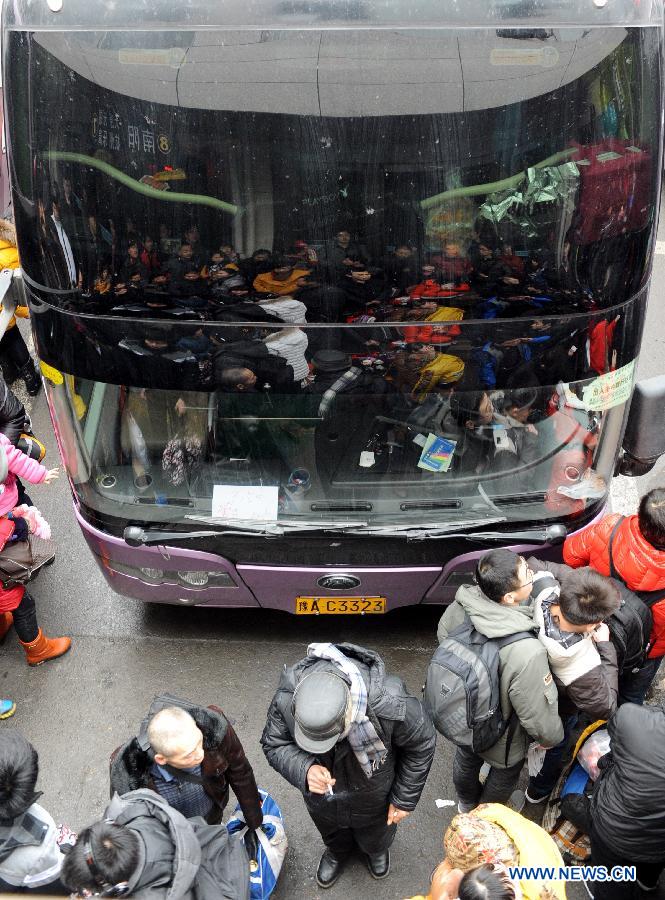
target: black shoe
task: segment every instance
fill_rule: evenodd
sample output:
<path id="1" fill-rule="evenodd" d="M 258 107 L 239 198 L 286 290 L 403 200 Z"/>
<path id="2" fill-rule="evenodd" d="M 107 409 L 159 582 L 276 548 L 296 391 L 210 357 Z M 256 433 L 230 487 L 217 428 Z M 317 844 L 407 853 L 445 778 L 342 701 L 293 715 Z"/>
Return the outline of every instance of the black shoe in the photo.
<path id="1" fill-rule="evenodd" d="M 316 877 L 317 884 L 324 889 L 328 888 L 334 885 L 340 876 L 343 868 L 343 861 L 334 856 L 330 850 L 326 849 L 322 856 L 317 870 Z"/>
<path id="2" fill-rule="evenodd" d="M 390 852 L 387 850 L 382 852 L 366 856 L 367 865 L 371 875 L 378 880 L 382 879 L 388 876 L 390 869 Z"/>
<path id="3" fill-rule="evenodd" d="M 36 370 L 34 365 L 31 361 L 20 370 L 20 375 L 24 382 L 27 392 L 31 396 L 36 396 L 41 389 L 42 385 L 41 379 Z"/>

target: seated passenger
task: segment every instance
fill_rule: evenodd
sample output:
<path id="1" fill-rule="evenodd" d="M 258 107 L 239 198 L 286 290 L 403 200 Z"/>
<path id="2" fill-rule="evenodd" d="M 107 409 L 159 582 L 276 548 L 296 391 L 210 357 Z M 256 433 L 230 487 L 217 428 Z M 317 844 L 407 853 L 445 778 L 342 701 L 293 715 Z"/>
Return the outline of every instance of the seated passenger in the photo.
<path id="1" fill-rule="evenodd" d="M 147 271 L 149 280 L 161 274 L 162 266 L 162 256 L 157 248 L 153 239 L 150 235 L 146 234 L 143 239 L 143 246 L 140 255 L 140 260 Z"/>
<path id="2" fill-rule="evenodd" d="M 205 266 L 206 260 L 210 257 L 210 252 L 206 247 L 202 245 L 198 226 L 196 223 L 192 223 L 183 235 L 183 242 L 190 245 L 192 252 L 191 260 L 201 269 Z"/>
<path id="3" fill-rule="evenodd" d="M 319 261 L 317 251 L 304 240 L 301 239 L 294 241 L 292 250 L 288 255 L 289 259 L 293 261 L 295 266 L 302 267 L 312 268 L 317 266 Z"/>
<path id="4" fill-rule="evenodd" d="M 208 270 L 210 281 L 210 291 L 212 301 L 224 304 L 236 302 L 240 298 L 247 296 L 248 292 L 245 280 L 235 263 L 223 263 L 221 254 L 213 254 Z"/>
<path id="5" fill-rule="evenodd" d="M 270 271 L 257 275 L 253 282 L 254 291 L 265 294 L 269 293 L 281 296 L 295 294 L 298 289 L 298 280 L 310 273 L 310 269 L 294 265 L 285 260 L 280 260 L 276 266 Z"/>
<path id="6" fill-rule="evenodd" d="M 205 268 L 203 263 L 200 264 L 198 258 L 195 258 L 192 246 L 188 243 L 183 243 L 180 248 L 178 257 L 169 261 L 165 269 L 170 277 L 169 284 L 169 291 L 172 296 L 189 300 L 195 297 L 205 297 L 208 290 L 207 280 L 203 277 Z"/>
<path id="7" fill-rule="evenodd" d="M 333 241 L 326 246 L 325 253 L 325 261 L 329 277 L 335 282 L 345 275 L 350 269 L 365 269 L 370 261 L 366 248 L 360 244 L 352 241 L 350 232 L 346 230 L 340 230 Z"/>
<path id="8" fill-rule="evenodd" d="M 250 900 L 249 865 L 242 839 L 228 833 L 224 825 L 208 825 L 201 819 L 188 820 L 152 790 L 140 789 L 113 798 L 102 819 L 81 832 L 75 845 L 65 859 L 61 878 L 66 887 L 80 896 L 123 896 L 149 897 L 155 900 L 218 900 Z"/>
<path id="9" fill-rule="evenodd" d="M 227 265 L 232 264 L 237 265 L 240 259 L 240 255 L 230 243 L 222 243 L 219 248 L 219 253 L 221 257 L 221 261 L 223 265 Z"/>
<path id="10" fill-rule="evenodd" d="M 390 287 L 395 288 L 400 295 L 408 293 L 410 287 L 416 283 L 418 277 L 417 254 L 415 248 L 407 244 L 403 244 L 396 247 L 394 251 L 384 257 L 382 264 L 382 268 L 385 273 L 387 282 Z"/>
<path id="11" fill-rule="evenodd" d="M 345 295 L 345 307 L 348 314 L 356 314 L 366 312 L 368 304 L 378 302 L 384 298 L 389 292 L 383 274 L 378 270 L 369 270 L 365 268 L 352 268 L 344 275 L 340 282 L 340 286 Z"/>
<path id="12" fill-rule="evenodd" d="M 138 242 L 132 240 L 128 245 L 127 250 L 127 254 L 120 267 L 119 276 L 119 280 L 128 285 L 129 289 L 139 290 L 148 283 L 150 276 L 149 270 L 143 263 L 140 258 L 140 252 Z"/>
<path id="13" fill-rule="evenodd" d="M 523 277 L 525 270 L 525 260 L 521 257 L 515 254 L 511 245 L 505 242 L 502 246 L 498 261 L 509 268 L 513 276 L 519 280 Z"/>
<path id="14" fill-rule="evenodd" d="M 436 266 L 437 278 L 448 287 L 455 287 L 468 282 L 472 272 L 472 264 L 464 254 L 459 244 L 453 241 L 449 241 L 444 244 L 442 254 L 433 256 L 430 262 Z"/>
<path id="15" fill-rule="evenodd" d="M 261 248 L 254 251 L 250 258 L 238 260 L 237 264 L 247 284 L 252 285 L 257 275 L 270 272 L 274 265 L 272 252 L 266 249 Z"/>
<path id="16" fill-rule="evenodd" d="M 422 267 L 420 279 L 417 283 L 411 286 L 409 290 L 409 296 L 416 299 L 429 297 L 436 298 L 442 295 L 443 289 L 439 278 L 436 277 L 436 269 L 434 265 L 428 264 Z"/>

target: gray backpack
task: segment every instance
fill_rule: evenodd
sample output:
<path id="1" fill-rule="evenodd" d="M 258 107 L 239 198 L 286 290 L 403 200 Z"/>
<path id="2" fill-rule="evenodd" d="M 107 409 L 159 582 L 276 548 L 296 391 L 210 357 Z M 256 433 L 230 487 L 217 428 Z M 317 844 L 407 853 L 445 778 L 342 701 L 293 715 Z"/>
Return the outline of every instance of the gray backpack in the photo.
<path id="1" fill-rule="evenodd" d="M 506 749 L 506 760 L 518 721 L 514 711 L 508 721 L 503 718 L 500 699 L 500 666 L 499 651 L 510 644 L 537 636 L 537 630 L 520 632 L 503 637 L 491 639 L 479 633 L 467 615 L 464 622 L 450 633 L 437 649 L 429 665 L 424 692 L 424 704 L 437 731 L 456 745 L 480 753 L 495 745 L 505 732 L 509 731 Z"/>

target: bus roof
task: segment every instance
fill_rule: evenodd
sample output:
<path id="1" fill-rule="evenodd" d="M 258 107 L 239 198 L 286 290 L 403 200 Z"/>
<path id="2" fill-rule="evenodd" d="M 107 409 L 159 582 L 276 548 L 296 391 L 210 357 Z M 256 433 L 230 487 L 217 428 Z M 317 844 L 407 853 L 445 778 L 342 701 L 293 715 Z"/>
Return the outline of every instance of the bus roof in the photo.
<path id="1" fill-rule="evenodd" d="M 100 31 L 137 29 L 187 31 L 200 28 L 258 30 L 271 29 L 406 28 L 453 27 L 507 28 L 512 27 L 536 28 L 574 26 L 579 27 L 663 25 L 663 0 L 251 0 L 192 0 L 179 4 L 169 0 L 36 0 L 16 0 L 3 6 L 4 28 L 24 30 L 87 30 Z"/>

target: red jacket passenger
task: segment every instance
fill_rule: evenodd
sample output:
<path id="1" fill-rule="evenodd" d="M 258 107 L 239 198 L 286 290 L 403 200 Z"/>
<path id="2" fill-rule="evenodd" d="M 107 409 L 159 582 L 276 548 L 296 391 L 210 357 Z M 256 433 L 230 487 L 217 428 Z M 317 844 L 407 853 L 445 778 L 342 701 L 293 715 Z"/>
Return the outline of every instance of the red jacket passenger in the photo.
<path id="1" fill-rule="evenodd" d="M 629 588 L 635 591 L 653 591 L 665 588 L 665 550 L 658 550 L 643 537 L 639 529 L 637 514 L 624 518 L 616 534 L 613 545 L 613 558 L 616 570 Z M 563 550 L 564 562 L 573 567 L 590 566 L 604 576 L 610 575 L 609 556 L 609 541 L 614 526 L 620 517 L 618 513 L 603 518 L 600 522 L 568 537 L 565 542 Z"/>
<path id="2" fill-rule="evenodd" d="M 665 550 L 656 548 L 645 538 L 640 529 L 638 515 L 631 515 L 622 521 L 615 536 L 612 547 L 612 556 L 617 574 L 621 577 L 629 589 L 636 591 L 665 591 Z M 619 513 L 604 517 L 601 521 L 566 539 L 563 550 L 564 561 L 573 568 L 588 565 L 606 577 L 610 574 L 609 545 L 612 531 L 620 517 Z M 656 659 L 665 655 L 665 598 L 652 604 L 653 626 L 649 658 Z"/>

